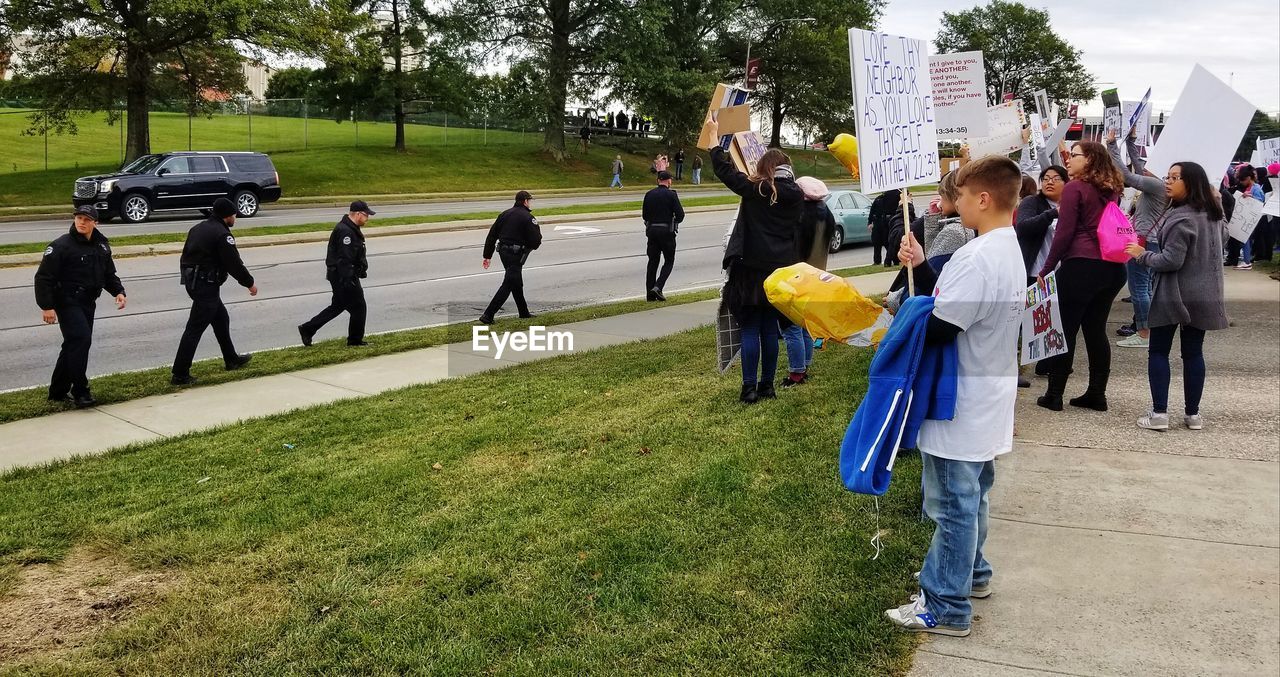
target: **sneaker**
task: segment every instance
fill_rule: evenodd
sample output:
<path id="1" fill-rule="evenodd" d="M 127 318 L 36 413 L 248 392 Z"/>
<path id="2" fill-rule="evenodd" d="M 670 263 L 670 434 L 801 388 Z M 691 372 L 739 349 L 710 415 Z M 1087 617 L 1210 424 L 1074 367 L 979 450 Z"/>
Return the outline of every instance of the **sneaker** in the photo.
<path id="1" fill-rule="evenodd" d="M 806 383 L 808 379 L 807 373 L 803 372 L 792 372 L 780 382 L 780 386 L 784 388 L 789 388 Z"/>
<path id="2" fill-rule="evenodd" d="M 901 629 L 914 632 L 922 632 L 959 637 L 967 637 L 970 633 L 970 628 L 939 624 L 933 615 L 926 607 L 924 597 L 921 592 L 911 603 L 892 609 L 886 610 L 885 615 L 892 623 Z"/>
<path id="3" fill-rule="evenodd" d="M 1169 430 L 1169 419 L 1167 413 L 1160 413 L 1150 412 L 1137 420 L 1137 426 L 1148 430 L 1163 431 Z"/>
<path id="4" fill-rule="evenodd" d="M 1237 270 L 1251 270 L 1253 266 L 1251 263 L 1241 263 L 1234 268 Z"/>
<path id="5" fill-rule="evenodd" d="M 1117 342 L 1116 346 L 1127 348 L 1149 348 L 1149 340 L 1136 333 Z"/>
<path id="6" fill-rule="evenodd" d="M 1198 414 L 1194 415 L 1186 415 L 1184 418 L 1184 422 L 1187 428 L 1191 430 L 1201 430 L 1203 426 L 1203 423 L 1201 415 Z"/>
<path id="7" fill-rule="evenodd" d="M 1137 333 L 1133 324 L 1124 324 L 1116 330 L 1116 335 L 1123 337 L 1128 337 Z"/>
<path id="8" fill-rule="evenodd" d="M 981 584 L 972 584 L 969 598 L 984 599 L 990 596 L 992 592 L 989 581 Z M 920 577 L 920 571 L 913 572 L 913 578 L 918 582 Z M 912 600 L 916 599 L 919 595 L 912 595 Z"/>

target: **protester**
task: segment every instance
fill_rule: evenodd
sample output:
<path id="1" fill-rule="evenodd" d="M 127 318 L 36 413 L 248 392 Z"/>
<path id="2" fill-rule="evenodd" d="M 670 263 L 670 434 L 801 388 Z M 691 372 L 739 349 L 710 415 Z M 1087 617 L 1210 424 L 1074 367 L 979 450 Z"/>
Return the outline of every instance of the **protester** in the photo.
<path id="1" fill-rule="evenodd" d="M 727 244 L 723 264 L 728 271 L 725 300 L 730 312 L 741 324 L 743 381 L 740 400 L 751 405 L 761 398 L 771 398 L 777 396 L 773 382 L 777 365 L 780 316 L 765 297 L 763 282 L 775 270 L 797 260 L 796 237 L 804 195 L 796 184 L 789 157 L 779 149 L 770 149 L 761 156 L 751 177 L 738 171 L 726 150 L 717 146 L 711 150 L 711 162 L 716 175 L 728 188 L 741 197 L 737 221 Z M 719 139 L 718 122 L 709 115 L 704 125 L 703 136 Z"/>
<path id="2" fill-rule="evenodd" d="M 924 341 L 933 344 L 955 341 L 958 360 L 954 412 L 951 420 L 926 420 L 921 424 L 916 445 L 921 453 L 925 511 L 937 526 L 919 577 L 920 592 L 913 602 L 885 612 L 890 621 L 901 629 L 955 636 L 969 636 L 972 619 L 971 597 L 988 597 L 993 570 L 983 554 L 988 522 L 988 496 L 995 478 L 994 458 L 1012 450 L 1017 368 L 1015 349 L 1025 297 L 1024 270 L 1012 219 L 1021 183 L 1019 166 L 1007 158 L 995 156 L 972 161 L 960 169 L 955 181 L 958 191 L 955 205 L 964 225 L 976 229 L 978 237 L 957 250 L 940 276 L 935 276 L 918 241 L 905 237 L 898 254 L 917 274 L 919 294 L 934 295 L 934 308 L 929 318 Z"/>
<path id="3" fill-rule="evenodd" d="M 1072 148 L 1068 170 L 1071 180 L 1064 188 L 1059 207 L 1059 218 L 1050 250 L 1037 276 L 1041 278 L 1056 270 L 1060 312 L 1068 349 L 1067 353 L 1046 360 L 1049 377 L 1047 392 L 1036 401 L 1042 407 L 1056 411 L 1063 410 L 1062 400 L 1072 368 L 1078 334 L 1083 334 L 1089 362 L 1089 386 L 1084 394 L 1069 401 L 1071 405 L 1106 412 L 1106 390 L 1110 372 L 1111 346 L 1106 334 L 1106 324 L 1113 301 L 1125 282 L 1125 269 L 1123 264 L 1102 260 L 1097 231 L 1106 203 L 1117 201 L 1123 189 L 1123 179 L 1103 145 L 1092 141 L 1081 141 Z"/>
<path id="4" fill-rule="evenodd" d="M 900 202 L 890 216 L 889 221 L 889 230 L 886 239 L 886 249 L 889 259 L 886 263 L 894 266 L 899 265 L 897 254 L 897 248 L 901 240 L 905 235 L 907 222 L 909 223 L 919 239 L 922 226 L 921 220 L 917 218 L 914 203 L 909 201 L 907 208 L 906 222 Z M 905 272 L 898 277 L 905 283 Z"/>
<path id="5" fill-rule="evenodd" d="M 1243 165 L 1236 170 L 1236 177 L 1243 199 L 1254 199 L 1265 204 L 1265 193 L 1256 180 L 1256 174 L 1253 167 L 1247 165 Z M 1236 266 L 1236 270 L 1252 270 L 1252 239 L 1251 237 L 1240 243 L 1240 262 Z"/>
<path id="6" fill-rule="evenodd" d="M 624 167 L 620 154 L 615 156 L 611 169 L 613 174 L 613 179 L 609 188 L 615 188 L 622 189 L 623 186 L 621 177 Z"/>
<path id="7" fill-rule="evenodd" d="M 1276 218 L 1265 213 L 1260 219 L 1252 234 L 1252 252 L 1254 261 L 1262 260 L 1272 262 L 1276 241 L 1275 234 Z M 1267 199 L 1271 198 L 1270 194 L 1275 189 L 1271 186 L 1269 168 L 1260 166 L 1255 168 L 1257 175 L 1257 184 L 1262 188 Z"/>
<path id="8" fill-rule="evenodd" d="M 671 187 L 673 177 L 666 171 L 660 171 L 657 176 L 658 185 L 646 193 L 642 206 L 642 216 L 647 239 L 646 297 L 648 301 L 665 301 L 664 287 L 673 268 L 679 224 L 683 221 L 685 214 L 677 194 Z M 660 259 L 664 260 L 660 275 L 658 271 Z"/>
<path id="9" fill-rule="evenodd" d="M 1132 222 L 1137 235 L 1148 251 L 1159 251 L 1155 227 L 1167 208 L 1169 203 L 1164 182 L 1143 169 L 1145 162 L 1141 159 L 1135 129 L 1130 131 L 1126 140 L 1127 152 L 1133 166 L 1132 170 L 1123 163 L 1117 146 L 1114 130 L 1107 137 L 1108 150 L 1116 167 L 1121 171 L 1126 186 L 1140 191 L 1132 208 Z M 1150 269 L 1131 261 L 1126 264 L 1127 283 L 1134 312 L 1133 324 L 1122 328 L 1117 332 L 1126 337 L 1116 344 L 1121 347 L 1134 348 L 1148 348 L 1150 335 L 1148 317 L 1152 295 L 1152 273 Z"/>
<path id="10" fill-rule="evenodd" d="M 959 249 L 975 237 L 974 231 L 963 224 L 956 209 L 955 202 L 958 196 L 956 185 L 957 172 L 952 171 L 943 176 L 939 184 L 938 212 L 927 214 L 920 218 L 919 233 L 913 223 L 913 236 L 922 243 L 929 264 L 935 273 L 940 273 L 946 264 Z M 895 281 L 886 300 L 886 308 L 895 314 L 906 298 L 906 283 L 904 274 L 901 283 Z"/>
<path id="11" fill-rule="evenodd" d="M 703 160 L 700 154 L 695 153 L 692 162 L 692 181 L 694 185 L 700 185 L 701 181 L 701 173 L 703 166 Z"/>
<path id="12" fill-rule="evenodd" d="M 665 154 L 659 154 L 655 159 L 654 167 L 656 172 L 660 172 L 669 171 L 670 162 L 668 158 Z"/>
<path id="13" fill-rule="evenodd" d="M 1059 214 L 1058 205 L 1068 178 L 1068 172 L 1064 167 L 1053 165 L 1040 172 L 1040 192 L 1020 200 L 1015 217 L 1015 228 L 1027 273 L 1028 285 L 1034 283 L 1037 272 L 1043 267 L 1053 241 Z"/>
<path id="14" fill-rule="evenodd" d="M 1175 332 L 1180 332 L 1184 380 L 1184 424 L 1192 430 L 1201 430 L 1203 423 L 1199 408 L 1206 376 L 1203 346 L 1206 331 L 1227 328 L 1222 267 L 1219 263 L 1222 247 L 1223 213 L 1204 169 L 1195 162 L 1172 164 L 1165 180 L 1172 208 L 1159 225 L 1160 252 L 1152 252 L 1139 245 L 1130 245 L 1127 250 L 1136 262 L 1156 272 L 1155 293 L 1150 312 L 1151 329 L 1148 372 L 1153 404 L 1151 412 L 1137 420 L 1138 427 L 1153 430 L 1169 429 L 1168 396 L 1171 377 L 1169 356 Z"/>
<path id="15" fill-rule="evenodd" d="M 795 180 L 805 196 L 796 238 L 798 259 L 820 270 L 826 270 L 831 240 L 836 228 L 834 216 L 826 206 L 824 201 L 829 192 L 825 183 L 813 177 L 806 176 Z M 786 321 L 781 332 L 788 356 L 789 374 L 780 384 L 785 388 L 808 382 L 808 370 L 813 360 L 814 340 L 805 327 Z"/>
<path id="16" fill-rule="evenodd" d="M 485 270 L 489 269 L 495 249 L 499 255 L 505 271 L 503 280 L 491 301 L 478 320 L 484 324 L 493 324 L 497 313 L 509 297 L 514 297 L 519 317 L 530 318 L 535 317 L 529 310 L 523 291 L 523 268 L 531 252 L 539 248 L 542 242 L 542 236 L 539 225 L 531 210 L 532 195 L 528 191 L 520 190 L 515 197 L 515 205 L 500 214 L 490 228 L 484 244 L 482 266 Z"/>

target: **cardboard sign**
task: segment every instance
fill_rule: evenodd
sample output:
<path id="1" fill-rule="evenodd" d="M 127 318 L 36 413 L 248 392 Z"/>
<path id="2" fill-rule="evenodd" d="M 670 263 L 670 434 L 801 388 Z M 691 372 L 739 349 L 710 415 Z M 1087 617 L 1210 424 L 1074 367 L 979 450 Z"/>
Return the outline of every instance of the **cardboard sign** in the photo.
<path id="1" fill-rule="evenodd" d="M 1231 219 L 1226 226 L 1231 237 L 1241 242 L 1247 242 L 1264 211 L 1264 203 L 1250 197 L 1246 197 L 1240 192 L 1235 192 L 1235 205 Z"/>
<path id="2" fill-rule="evenodd" d="M 1123 139 L 1125 136 L 1123 121 L 1124 118 L 1121 106 L 1104 108 L 1103 125 L 1103 138 L 1107 138 L 1113 131 L 1117 139 Z"/>
<path id="3" fill-rule="evenodd" d="M 939 178 L 939 157 L 926 41 L 857 29 L 849 29 L 851 71 L 857 126 L 861 188 L 865 193 L 878 193 L 889 189 L 936 183 Z"/>
<path id="4" fill-rule="evenodd" d="M 735 133 L 731 153 L 736 154 L 734 162 L 740 162 L 739 169 L 749 175 L 754 171 L 760 159 L 768 149 L 760 133 L 753 131 Z"/>
<path id="5" fill-rule="evenodd" d="M 1038 113 L 1029 115 L 1030 121 L 1031 143 L 1032 147 L 1039 149 L 1045 147 L 1046 141 L 1041 117 Z"/>
<path id="6" fill-rule="evenodd" d="M 1068 352 L 1059 308 L 1055 271 L 1045 277 L 1043 287 L 1038 283 L 1028 287 L 1026 291 L 1026 306 L 1023 314 L 1021 364 L 1029 364 Z"/>
<path id="7" fill-rule="evenodd" d="M 980 51 L 929 56 L 929 65 L 936 125 L 938 137 L 946 139 L 959 139 L 987 135 L 986 88 L 983 55 Z"/>
<path id="8" fill-rule="evenodd" d="M 1256 162 L 1252 163 L 1255 167 L 1267 167 L 1275 163 L 1280 163 L 1280 137 L 1265 139 L 1258 138 L 1256 146 L 1257 149 Z"/>
<path id="9" fill-rule="evenodd" d="M 1050 120 L 1051 110 L 1049 102 L 1049 98 L 1046 90 L 1042 89 L 1034 91 L 1033 96 L 1037 114 L 1043 119 Z"/>
<path id="10" fill-rule="evenodd" d="M 747 103 L 749 93 L 741 89 L 721 83 L 717 85 L 707 111 L 714 115 L 718 123 L 720 138 L 715 139 L 706 134 L 700 134 L 697 145 L 701 149 L 708 150 L 723 143 L 726 137 L 739 132 L 750 131 L 750 107 Z"/>
<path id="11" fill-rule="evenodd" d="M 1015 100 L 987 108 L 988 120 L 988 135 L 980 138 L 971 138 L 968 142 L 970 158 L 974 160 L 991 155 L 1006 155 L 1019 150 L 1025 146 L 1022 136 L 1022 129 L 1026 121 L 1021 100 Z"/>
<path id="12" fill-rule="evenodd" d="M 1165 176 L 1173 163 L 1191 161 L 1200 164 L 1215 182 L 1226 170 L 1257 107 L 1198 64 L 1194 68 L 1168 120 L 1155 145 L 1148 154 L 1146 170 L 1157 176 Z"/>
<path id="13" fill-rule="evenodd" d="M 1124 101 L 1121 108 L 1123 120 L 1125 121 L 1125 133 L 1117 137 L 1119 142 L 1127 137 L 1129 129 L 1136 129 L 1136 145 L 1144 147 L 1149 145 L 1150 133 L 1150 108 L 1145 102 L 1133 101 Z"/>

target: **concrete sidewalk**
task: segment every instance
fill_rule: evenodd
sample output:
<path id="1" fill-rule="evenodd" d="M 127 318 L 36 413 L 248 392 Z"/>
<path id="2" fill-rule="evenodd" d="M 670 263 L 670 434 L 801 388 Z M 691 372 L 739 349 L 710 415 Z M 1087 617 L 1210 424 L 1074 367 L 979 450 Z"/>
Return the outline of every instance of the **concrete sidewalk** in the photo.
<path id="1" fill-rule="evenodd" d="M 1170 408 L 1178 425 L 1164 434 L 1138 429 L 1133 421 L 1150 407 L 1145 350 L 1114 348 L 1108 413 L 1077 410 L 1051 413 L 1034 405 L 1046 384 L 1042 378 L 1019 396 L 1015 452 L 998 460 L 987 553 L 995 569 L 992 597 L 976 601 L 973 634 L 967 638 L 929 637 L 918 650 L 911 675 L 947 676 L 1280 674 L 1280 321 L 1280 284 L 1258 273 L 1227 270 L 1227 293 L 1232 329 L 1209 333 L 1206 343 L 1208 378 L 1202 408 L 1206 428 L 1192 432 L 1181 426 L 1181 366 L 1174 348 Z M 1076 396 L 1086 385 L 1087 367 L 1080 356 L 1067 395 Z M 1129 320 L 1130 306 L 1116 303 L 1110 330 Z"/>
<path id="2" fill-rule="evenodd" d="M 508 351 L 499 359 L 474 352 L 469 341 L 370 358 L 341 364 L 186 390 L 78 411 L 70 411 L 0 425 L 0 472 L 17 467 L 31 466 L 208 429 L 346 399 L 362 397 L 413 385 L 431 383 L 563 354 L 567 351 L 533 353 Z M 575 353 L 636 341 L 667 336 L 714 322 L 718 300 L 656 307 L 652 310 L 554 326 L 548 330 L 573 332 Z M 893 271 L 857 277 L 854 284 L 867 295 L 885 292 L 897 272 Z"/>

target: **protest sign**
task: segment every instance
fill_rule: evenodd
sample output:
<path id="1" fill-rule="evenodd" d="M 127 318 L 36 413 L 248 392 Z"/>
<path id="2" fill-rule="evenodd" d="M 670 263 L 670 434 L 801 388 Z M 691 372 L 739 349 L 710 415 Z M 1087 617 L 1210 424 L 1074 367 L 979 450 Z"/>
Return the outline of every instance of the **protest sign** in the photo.
<path id="1" fill-rule="evenodd" d="M 1148 154 L 1146 170 L 1157 176 L 1164 176 L 1175 162 L 1191 161 L 1200 164 L 1214 182 L 1225 172 L 1257 107 L 1198 64 L 1194 68 L 1168 120 L 1155 145 Z"/>
<path id="2" fill-rule="evenodd" d="M 851 71 L 857 124 L 861 186 L 863 193 L 878 193 L 889 189 L 934 183 L 939 179 L 938 150 L 931 85 L 929 78 L 926 41 L 851 28 L 849 34 Z"/>
<path id="3" fill-rule="evenodd" d="M 764 155 L 768 148 L 760 134 L 755 131 L 748 131 L 735 133 L 731 151 L 734 160 L 744 172 L 750 174 L 756 167 L 760 158 Z"/>
<path id="4" fill-rule="evenodd" d="M 1124 139 L 1123 118 L 1123 112 L 1120 106 L 1104 108 L 1103 125 L 1103 135 L 1106 139 L 1113 131 L 1117 139 Z"/>
<path id="5" fill-rule="evenodd" d="M 1051 110 L 1047 90 L 1041 89 L 1034 92 L 1033 96 L 1037 114 L 1043 119 L 1050 119 Z"/>
<path id="6" fill-rule="evenodd" d="M 1113 88 L 1111 89 L 1100 91 L 1100 97 L 1105 108 L 1114 107 L 1118 107 L 1121 105 L 1117 89 Z"/>
<path id="7" fill-rule="evenodd" d="M 958 53 L 929 56 L 930 74 L 937 132 L 939 138 L 955 139 L 987 135 L 987 130 L 985 70 L 981 51 Z"/>
<path id="8" fill-rule="evenodd" d="M 1264 203 L 1250 197 L 1246 197 L 1240 192 L 1235 192 L 1235 204 L 1231 219 L 1226 226 L 1231 237 L 1241 242 L 1247 242 L 1262 215 L 1264 210 Z"/>
<path id="9" fill-rule="evenodd" d="M 1150 133 L 1150 108 L 1145 101 L 1123 101 L 1122 106 L 1122 112 L 1125 123 L 1124 135 L 1117 138 L 1120 139 L 1127 138 L 1128 130 L 1135 129 L 1136 133 L 1135 144 L 1144 148 L 1149 145 Z"/>
<path id="10" fill-rule="evenodd" d="M 1280 162 L 1280 137 L 1265 139 L 1258 138 L 1256 146 L 1257 150 L 1256 162 L 1251 163 L 1256 167 L 1267 167 L 1272 164 Z"/>
<path id="11" fill-rule="evenodd" d="M 1046 143 L 1041 115 L 1032 113 L 1029 117 L 1030 121 L 1031 143 L 1032 147 L 1039 149 L 1044 147 Z"/>
<path id="12" fill-rule="evenodd" d="M 1262 209 L 1262 213 L 1274 217 L 1280 217 L 1280 191 L 1273 191 L 1269 195 L 1267 200 Z M 1276 181 L 1272 179 L 1273 183 Z"/>
<path id="13" fill-rule="evenodd" d="M 750 119 L 749 92 L 731 85 L 721 83 L 716 86 L 707 111 L 717 119 L 720 138 L 712 138 L 705 134 L 701 134 L 696 145 L 707 151 L 718 144 L 728 149 L 727 141 L 734 133 L 751 130 Z"/>
<path id="14" fill-rule="evenodd" d="M 1026 306 L 1023 314 L 1021 364 L 1029 364 L 1068 352 L 1058 302 L 1058 296 L 1056 286 L 1056 273 L 1052 272 L 1043 279 L 1043 286 L 1037 282 L 1026 289 Z"/>
<path id="15" fill-rule="evenodd" d="M 1022 134 L 1025 117 L 1020 99 L 987 108 L 988 120 L 988 135 L 980 138 L 972 138 L 968 140 L 970 158 L 975 160 L 990 155 L 1005 155 L 1019 150 L 1025 146 Z"/>

